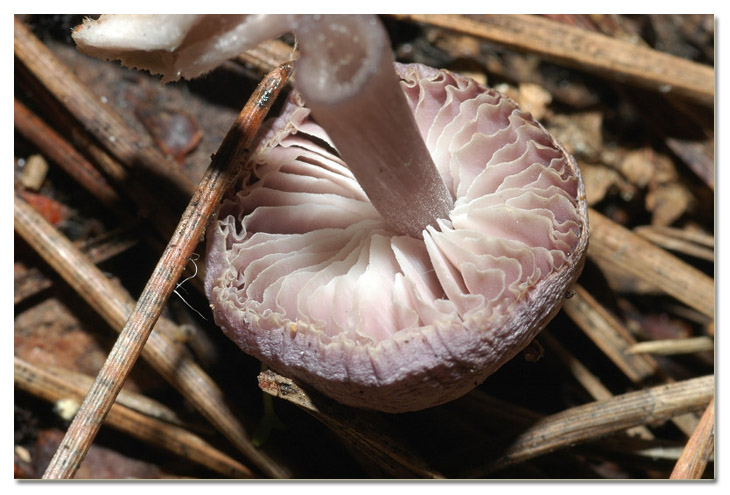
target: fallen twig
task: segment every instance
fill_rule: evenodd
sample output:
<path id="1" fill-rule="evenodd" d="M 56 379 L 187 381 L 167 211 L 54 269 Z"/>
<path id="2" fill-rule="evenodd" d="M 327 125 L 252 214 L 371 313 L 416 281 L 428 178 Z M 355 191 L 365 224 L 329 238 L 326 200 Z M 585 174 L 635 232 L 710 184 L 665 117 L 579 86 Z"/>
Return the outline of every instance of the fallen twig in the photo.
<path id="1" fill-rule="evenodd" d="M 578 382 L 586 389 L 594 400 L 607 400 L 614 396 L 609 389 L 605 387 L 598 377 L 597 377 L 584 365 L 566 349 L 548 332 L 545 331 L 540 334 L 540 340 L 544 342 L 548 348 L 558 356 L 558 357 L 570 371 Z M 635 434 L 649 440 L 655 436 L 644 426 L 639 426 L 628 430 L 629 435 Z"/>
<path id="2" fill-rule="evenodd" d="M 684 230 L 665 227 L 642 226 L 634 229 L 635 233 L 642 237 L 661 247 L 699 258 L 708 261 L 714 261 L 714 237 L 697 232 L 692 232 Z"/>
<path id="3" fill-rule="evenodd" d="M 674 94 L 689 98 L 708 106 L 714 105 L 714 72 L 713 68 L 642 46 L 533 15 L 488 15 L 470 16 L 454 14 L 408 14 L 397 17 L 425 23 L 495 42 L 526 52 L 531 52 L 583 70 L 590 69 L 603 75 L 668 94 Z"/>
<path id="4" fill-rule="evenodd" d="M 683 354 L 710 351 L 714 350 L 714 340 L 706 336 L 699 336 L 701 337 L 658 340 L 641 342 L 634 345 L 625 351 L 630 354 L 660 354 L 664 355 Z"/>
<path id="5" fill-rule="evenodd" d="M 647 378 L 655 374 L 657 370 L 656 362 L 645 356 L 627 354 L 626 350 L 637 342 L 623 324 L 612 315 L 580 285 L 576 284 L 573 288 L 575 295 L 564 302 L 563 309 L 566 313 L 626 376 L 635 384 L 640 384 Z"/>
<path id="6" fill-rule="evenodd" d="M 568 409 L 538 421 L 512 440 L 506 448 L 500 453 L 498 458 L 470 471 L 468 477 L 478 477 L 537 456 L 636 426 L 661 422 L 678 415 L 703 409 L 714 397 L 714 376 L 707 376 L 681 382 L 660 386 L 616 396 L 611 399 L 591 403 Z"/>
<path id="7" fill-rule="evenodd" d="M 142 355 L 157 371 L 186 397 L 201 413 L 268 476 L 285 477 L 287 472 L 251 445 L 250 436 L 227 405 L 222 392 L 213 380 L 196 364 L 183 346 L 175 343 L 175 338 L 167 338 L 180 333 L 174 323 L 163 317 L 158 319 L 155 327 L 142 351 Z M 136 302 L 119 286 L 111 281 L 63 236 L 22 200 L 15 198 L 15 229 L 73 289 L 87 301 L 117 332 L 121 331 Z"/>
<path id="8" fill-rule="evenodd" d="M 33 75 L 60 103 L 84 125 L 86 130 L 96 137 L 116 158 L 131 170 L 138 168 L 141 162 L 158 177 L 162 177 L 171 186 L 167 198 L 180 202 L 181 207 L 194 190 L 193 184 L 154 146 L 142 146 L 147 140 L 128 127 L 121 117 L 92 92 L 32 34 L 22 21 L 15 17 L 14 26 L 14 54 Z"/>
<path id="9" fill-rule="evenodd" d="M 46 157 L 55 162 L 104 205 L 111 208 L 115 207 L 119 208 L 120 197 L 94 166 L 72 147 L 66 141 L 21 103 L 16 99 L 14 103 L 14 125 L 27 139 L 35 144 Z"/>
<path id="10" fill-rule="evenodd" d="M 702 272 L 607 218 L 589 207 L 589 220 L 591 227 L 591 237 L 588 249 L 588 256 L 600 258 L 648 282 L 691 307 L 712 318 L 714 317 L 714 280 Z"/>
<path id="11" fill-rule="evenodd" d="M 193 251 L 203 236 L 208 223 L 224 192 L 237 175 L 261 123 L 290 72 L 292 66 L 284 66 L 271 73 L 256 89 L 226 137 L 194 194 L 178 226 L 97 378 L 44 474 L 44 478 L 65 478 L 73 476 L 84 457 L 116 395 L 139 355 L 170 294 L 174 289 Z"/>
<path id="12" fill-rule="evenodd" d="M 133 237 L 134 228 L 116 231 L 105 236 L 101 239 L 95 239 L 90 243 L 83 245 L 75 243 L 88 262 L 98 264 L 124 252 L 139 244 L 139 240 Z M 25 268 L 21 262 L 14 272 L 14 304 L 17 305 L 53 285 L 53 280 L 37 267 L 33 266 Z"/>
<path id="13" fill-rule="evenodd" d="M 291 380 L 268 369 L 259 375 L 259 387 L 268 394 L 290 401 L 322 422 L 359 452 L 374 462 L 383 470 L 393 476 L 403 478 L 442 478 L 442 475 L 428 467 L 424 461 L 416 455 L 399 439 L 399 435 L 389 427 L 379 414 L 349 408 L 319 394 L 307 392 Z"/>
<path id="14" fill-rule="evenodd" d="M 237 478 L 252 478 L 255 474 L 249 469 L 183 428 L 154 417 L 146 415 L 119 403 L 114 403 L 105 419 L 107 424 L 134 437 L 166 449 L 176 454 L 194 461 L 222 475 Z M 16 386 L 38 397 L 54 403 L 63 399 L 82 400 L 93 378 L 84 376 L 87 380 L 69 380 L 58 374 L 15 357 L 14 376 Z M 135 394 L 125 393 L 132 399 L 138 402 L 148 400 Z"/>
<path id="15" fill-rule="evenodd" d="M 707 407 L 695 431 L 690 438 L 674 468 L 670 476 L 671 479 L 700 479 L 705 471 L 708 461 L 713 455 L 714 448 L 715 416 L 715 404 L 714 397 Z"/>

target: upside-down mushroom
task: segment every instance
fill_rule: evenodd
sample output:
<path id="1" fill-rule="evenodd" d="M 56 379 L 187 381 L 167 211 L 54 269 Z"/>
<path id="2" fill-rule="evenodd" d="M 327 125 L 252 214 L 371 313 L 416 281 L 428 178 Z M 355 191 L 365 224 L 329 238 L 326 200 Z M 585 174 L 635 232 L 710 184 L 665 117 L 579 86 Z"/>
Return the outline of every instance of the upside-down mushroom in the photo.
<path id="1" fill-rule="evenodd" d="M 217 323 L 235 343 L 276 370 L 293 377 L 345 404 L 389 412 L 410 411 L 441 404 L 465 394 L 524 348 L 559 310 L 562 300 L 582 268 L 588 235 L 584 189 L 576 162 L 543 127 L 508 98 L 456 74 L 419 65 L 393 64 L 385 31 L 373 16 L 272 16 L 253 16 L 236 21 L 255 30 L 241 50 L 261 38 L 291 30 L 296 34 L 302 52 L 296 68 L 297 85 L 280 115 L 262 135 L 239 186 L 225 199 L 208 234 L 205 285 Z M 186 67 L 174 50 L 147 67 L 171 77 L 186 74 Z M 213 45 L 217 43 L 190 37 L 198 24 L 215 20 L 197 18 L 176 38 L 181 46 Z M 235 22 L 214 21 L 229 28 L 221 37 L 227 40 Z M 176 63 L 162 70 L 159 62 L 166 58 Z"/>

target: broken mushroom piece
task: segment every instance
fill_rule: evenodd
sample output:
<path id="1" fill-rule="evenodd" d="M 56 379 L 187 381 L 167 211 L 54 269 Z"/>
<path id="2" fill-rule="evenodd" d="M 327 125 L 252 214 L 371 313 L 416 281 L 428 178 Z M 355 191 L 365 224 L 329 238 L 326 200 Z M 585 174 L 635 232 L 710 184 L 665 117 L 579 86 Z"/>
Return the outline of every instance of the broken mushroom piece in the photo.
<path id="1" fill-rule="evenodd" d="M 142 69 L 163 76 L 163 82 L 175 81 L 181 78 L 192 79 L 211 71 L 225 61 L 235 57 L 264 40 L 273 38 L 289 30 L 291 22 L 290 15 L 251 15 L 149 14 L 104 14 L 97 19 L 85 18 L 82 24 L 74 29 L 72 36 L 79 50 L 83 53 L 102 59 L 120 60 L 127 67 Z"/>
<path id="2" fill-rule="evenodd" d="M 371 16 L 275 16 L 276 31 L 284 24 L 298 37 L 303 58 L 297 63 L 297 89 L 260 139 L 237 189 L 229 194 L 208 232 L 205 287 L 217 322 L 233 341 L 274 369 L 311 386 L 345 404 L 389 412 L 411 411 L 441 404 L 465 394 L 525 347 L 557 312 L 565 294 L 582 269 L 588 235 L 584 187 L 575 161 L 545 129 L 511 100 L 456 74 L 419 65 L 397 65 L 394 78 L 388 46 L 377 19 Z M 156 71 L 177 77 L 188 69 L 177 64 L 184 57 L 171 47 L 172 57 L 157 57 L 173 64 Z M 270 16 L 251 16 L 242 20 L 249 24 Z"/>

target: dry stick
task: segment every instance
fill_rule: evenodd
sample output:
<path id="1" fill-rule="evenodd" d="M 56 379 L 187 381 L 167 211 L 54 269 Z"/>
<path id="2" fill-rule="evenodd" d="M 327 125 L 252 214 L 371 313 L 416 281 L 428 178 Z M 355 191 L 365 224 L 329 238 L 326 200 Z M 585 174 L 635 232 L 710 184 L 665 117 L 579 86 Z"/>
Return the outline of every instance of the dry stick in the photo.
<path id="1" fill-rule="evenodd" d="M 119 196 L 92 164 L 87 160 L 70 145 L 65 140 L 21 103 L 14 99 L 14 121 L 15 127 L 24 137 L 37 146 L 45 156 L 56 163 L 77 182 L 94 196 L 103 204 L 108 207 L 119 207 Z"/>
<path id="2" fill-rule="evenodd" d="M 250 478 L 255 475 L 247 468 L 185 429 L 148 416 L 115 402 L 104 421 L 112 427 L 141 440 L 158 446 L 195 462 L 225 476 L 240 478 Z M 89 380 L 78 381 L 65 379 L 57 374 L 16 357 L 14 364 L 14 379 L 17 387 L 49 402 L 56 402 L 63 399 L 71 399 L 82 400 L 93 378 L 82 375 Z M 148 400 L 143 397 L 135 400 Z M 139 394 L 129 394 L 135 396 Z"/>
<path id="3" fill-rule="evenodd" d="M 640 231 L 649 231 L 664 235 L 668 237 L 679 239 L 695 244 L 710 248 L 714 248 L 715 243 L 715 239 L 713 235 L 701 231 L 661 226 L 645 226 L 633 229 L 638 233 Z"/>
<path id="4" fill-rule="evenodd" d="M 104 418 L 143 347 L 169 296 L 172 292 L 193 251 L 204 235 L 205 229 L 227 188 L 235 179 L 261 123 L 291 71 L 291 66 L 284 66 L 274 71 L 260 83 L 231 128 L 201 181 L 173 236 L 163 254 L 109 356 L 44 474 L 44 478 L 68 478 L 73 476 L 84 457 Z"/>
<path id="5" fill-rule="evenodd" d="M 700 178 L 711 188 L 714 189 L 714 131 L 706 132 L 707 136 L 703 139 L 675 137 L 660 125 L 657 130 L 667 146 Z M 649 46 L 645 41 L 635 34 L 634 30 L 628 28 L 625 18 L 618 16 L 609 17 L 605 16 L 591 16 L 591 24 L 582 26 L 587 29 L 602 32 L 613 38 L 622 38 L 635 45 L 639 44 L 648 48 Z M 668 98 L 667 101 L 678 110 L 689 120 L 701 128 L 705 125 L 697 115 L 697 111 L 684 101 L 674 98 Z M 629 95 L 629 99 L 636 102 L 636 95 Z M 650 104 L 647 108 L 651 113 L 655 113 Z"/>
<path id="6" fill-rule="evenodd" d="M 663 355 L 686 354 L 700 352 L 710 352 L 714 350 L 714 339 L 706 336 L 700 336 L 700 337 L 657 340 L 642 342 L 636 344 L 628 348 L 626 352 L 630 354 L 659 354 Z"/>
<path id="7" fill-rule="evenodd" d="M 138 230 L 136 224 L 129 227 L 122 227 L 108 231 L 98 236 L 81 241 L 75 241 L 74 245 L 78 247 L 90 261 L 97 264 L 104 260 L 110 259 L 115 256 L 139 244 L 139 236 L 135 236 Z"/>
<path id="8" fill-rule="evenodd" d="M 615 456 L 616 453 L 644 457 L 655 460 L 662 459 L 676 462 L 681 455 L 684 445 L 672 440 L 654 439 L 648 440 L 637 437 L 621 436 L 612 436 L 591 444 L 598 450 L 610 452 Z"/>
<path id="9" fill-rule="evenodd" d="M 134 221 L 121 203 L 120 197 L 94 165 L 90 162 L 62 137 L 21 103 L 15 99 L 15 126 L 26 138 L 38 147 L 41 152 L 57 164 L 88 192 L 95 197 L 122 221 L 127 223 Z M 143 212 L 145 210 L 156 212 L 150 219 L 166 239 L 172 232 L 177 221 L 177 216 L 173 217 L 166 205 L 160 204 L 161 198 L 131 184 L 133 180 L 122 166 L 102 150 L 84 133 L 75 128 L 79 125 L 67 117 L 61 119 L 65 128 L 76 134 L 85 152 L 90 153 L 108 176 L 115 180 L 118 185 L 122 186 Z M 148 242 L 161 251 L 163 246 L 156 237 L 150 236 Z M 45 99 L 50 100 L 46 94 Z"/>
<path id="10" fill-rule="evenodd" d="M 179 327 L 161 316 L 142 351 L 142 356 L 167 380 L 176 388 L 217 428 L 267 475 L 273 477 L 287 477 L 288 473 L 251 444 L 249 436 L 234 414 L 227 406 L 223 393 L 216 384 L 194 361 L 183 345 L 175 344 L 175 340 L 165 338 L 179 333 Z M 65 279 L 70 286 L 118 332 L 122 329 L 136 303 L 120 286 L 113 283 L 64 237 L 21 199 L 15 198 L 15 230 L 24 239 Z"/>
<path id="11" fill-rule="evenodd" d="M 539 338 L 563 363 L 569 370 L 574 377 L 593 398 L 595 400 L 603 400 L 612 398 L 613 396 L 609 389 L 605 387 L 599 379 L 564 347 L 547 330 L 539 334 Z"/>
<path id="12" fill-rule="evenodd" d="M 651 284 L 709 317 L 714 318 L 714 280 L 705 274 L 607 218 L 589 207 L 589 220 L 591 227 L 591 237 L 587 255 L 601 259 Z"/>
<path id="13" fill-rule="evenodd" d="M 633 383 L 639 385 L 647 378 L 659 372 L 659 367 L 656 361 L 650 356 L 628 353 L 628 349 L 637 343 L 627 328 L 615 317 L 610 313 L 581 286 L 577 284 L 573 287 L 575 295 L 564 302 L 563 309 L 566 313 L 582 330 Z M 690 416 L 674 417 L 672 420 L 685 434 L 690 435 L 695 428 L 694 419 Z"/>
<path id="14" fill-rule="evenodd" d="M 549 332 L 543 331 L 540 335 L 539 339 L 547 345 L 558 357 L 571 372 L 577 381 L 587 390 L 594 400 L 605 400 L 614 397 L 609 389 L 605 387 L 597 377 L 555 339 Z M 637 435 L 646 439 L 652 439 L 654 436 L 649 429 L 643 426 L 639 426 L 631 429 L 626 432 L 630 435 Z"/>
<path id="15" fill-rule="evenodd" d="M 714 441 L 715 403 L 714 398 L 707 407 L 695 431 L 690 438 L 685 447 L 670 476 L 670 479 L 700 479 L 705 471 L 709 459 L 713 456 L 714 446 Z"/>
<path id="16" fill-rule="evenodd" d="M 122 389 L 116 399 L 115 403 L 149 417 L 172 424 L 179 426 L 184 426 L 183 421 L 178 417 L 177 413 L 163 404 L 155 400 L 138 393 Z M 86 393 L 93 383 L 94 377 L 86 374 L 52 365 L 41 366 L 44 371 L 56 377 L 66 383 L 72 384 L 79 389 L 83 389 L 83 393 L 81 393 L 79 399 L 83 399 Z M 16 356 L 16 363 L 22 360 Z"/>
<path id="17" fill-rule="evenodd" d="M 64 108 L 70 98 L 56 99 L 63 97 L 66 83 L 70 72 L 46 47 L 35 39 L 21 23 L 21 30 L 16 29 L 16 56 L 21 60 L 47 60 L 53 62 L 49 68 L 57 72 L 45 73 L 42 64 L 34 64 L 27 67 L 16 63 L 17 74 L 24 82 L 26 91 L 31 93 L 45 111 L 55 117 L 57 129 L 65 129 L 77 148 L 83 150 L 105 174 L 115 182 L 141 209 L 140 213 L 154 224 L 167 240 L 172 234 L 177 224 L 182 206 L 181 194 L 161 196 L 152 192 L 160 189 L 149 180 L 150 176 L 159 175 L 154 171 L 145 171 L 151 160 L 134 160 L 124 156 L 115 158 L 101 146 L 99 141 L 89 134 L 87 128 L 95 126 L 94 122 L 78 122 L 74 117 L 83 118 L 96 114 L 99 103 L 94 98 L 81 98 L 73 104 L 88 105 L 88 109 Z M 150 140 L 143 141 L 141 136 L 129 132 L 119 137 L 110 137 L 106 144 L 116 143 L 121 139 L 135 138 L 139 140 L 121 148 L 134 147 L 144 149 L 145 156 L 155 156 L 154 146 L 143 144 Z M 75 80 L 77 88 L 86 94 L 90 91 Z M 75 110 L 74 116 L 69 115 L 70 110 Z M 128 159 L 123 166 L 120 160 Z M 185 196 L 184 202 L 188 200 L 190 196 Z M 28 42 L 22 42 L 26 37 Z M 110 108 L 106 113 L 112 113 Z M 115 120 L 121 120 L 117 115 Z M 118 150 L 112 149 L 112 153 Z"/>
<path id="18" fill-rule="evenodd" d="M 240 55 L 237 60 L 243 64 L 252 66 L 262 73 L 267 73 L 276 67 L 285 63 L 292 62 L 298 55 L 294 48 L 283 41 L 277 40 L 271 40 L 261 43 L 256 47 Z M 292 76 L 289 82 L 294 83 L 294 76 Z"/>
<path id="19" fill-rule="evenodd" d="M 259 387 L 268 394 L 290 401 L 319 420 L 358 451 L 392 476 L 410 478 L 442 478 L 442 475 L 428 467 L 425 462 L 412 452 L 378 413 L 353 409 L 342 405 L 318 393 L 305 391 L 290 379 L 276 373 L 271 370 L 267 370 L 259 375 Z"/>
<path id="20" fill-rule="evenodd" d="M 144 145 L 150 141 L 138 134 L 126 125 L 122 118 L 117 114 L 96 95 L 91 92 L 72 72 L 45 47 L 19 19 L 15 16 L 14 29 L 14 45 L 15 55 L 49 92 L 72 114 L 85 125 L 86 130 L 96 137 L 117 159 L 131 169 L 142 164 L 157 176 L 163 178 L 175 188 L 168 192 L 168 197 L 174 194 L 174 201 L 187 201 L 195 188 L 172 162 L 165 157 L 156 147 Z"/>
<path id="21" fill-rule="evenodd" d="M 638 355 L 627 355 L 626 350 L 637 342 L 622 323 L 612 315 L 595 300 L 585 288 L 576 283 L 573 288 L 575 294 L 564 302 L 563 310 L 634 384 L 640 384 L 647 378 L 655 374 L 657 370 L 657 364 L 649 357 Z"/>
<path id="22" fill-rule="evenodd" d="M 663 227 L 641 226 L 633 230 L 636 234 L 663 248 L 675 251 L 702 259 L 708 261 L 714 261 L 714 237 L 701 233 Z"/>
<path id="23" fill-rule="evenodd" d="M 608 77 L 658 91 L 667 94 L 674 94 L 692 99 L 706 106 L 714 105 L 714 68 L 648 48 L 532 15 L 484 15 L 471 17 L 451 14 L 441 15 L 410 14 L 397 16 L 470 35 L 501 44 L 521 51 L 535 53 L 564 64 L 584 70 L 589 69 Z"/>
<path id="24" fill-rule="evenodd" d="M 492 397 L 476 389 L 451 405 L 465 409 L 472 418 L 479 417 L 486 423 L 499 425 L 505 431 L 514 426 L 519 426 L 522 430 L 545 418 L 546 415 L 531 411 L 502 400 Z M 594 443 L 595 447 L 600 449 L 649 457 L 655 457 L 667 458 L 676 461 L 679 457 L 683 446 L 675 442 L 668 446 L 665 441 L 656 439 L 650 434 L 649 436 L 621 435 L 605 438 L 599 443 Z M 626 433 L 646 431 L 650 433 L 646 426 L 641 425 L 627 429 Z M 606 400 L 613 397 L 609 391 L 605 391 L 596 395 L 604 395 Z M 544 331 L 540 336 L 541 341 L 554 340 L 553 338 L 545 339 L 546 335 Z M 474 455 L 459 453 L 460 457 Z"/>
<path id="25" fill-rule="evenodd" d="M 99 243 L 95 242 L 93 246 L 82 246 L 81 251 L 87 263 L 98 264 L 111 258 L 137 245 L 139 241 L 129 236 L 114 236 L 106 239 Z M 14 304 L 17 305 L 28 298 L 53 285 L 53 280 L 45 274 L 37 267 L 33 266 L 26 269 L 18 276 L 16 273 L 14 292 Z"/>
<path id="26" fill-rule="evenodd" d="M 454 407 L 466 410 L 473 417 L 487 418 L 491 424 L 504 425 L 513 425 L 521 428 L 529 425 L 544 417 L 544 414 L 536 412 L 530 409 L 496 397 L 489 395 L 477 388 L 473 390 L 458 400 L 451 403 L 451 407 Z"/>
<path id="27" fill-rule="evenodd" d="M 678 415 L 700 410 L 712 400 L 714 392 L 714 376 L 707 376 L 660 386 L 616 396 L 614 398 L 578 406 L 544 418 L 525 430 L 510 442 L 509 446 L 501 452 L 499 458 L 468 473 L 469 477 L 482 476 L 511 465 L 573 445 L 640 425 L 644 425 L 661 422 Z"/>

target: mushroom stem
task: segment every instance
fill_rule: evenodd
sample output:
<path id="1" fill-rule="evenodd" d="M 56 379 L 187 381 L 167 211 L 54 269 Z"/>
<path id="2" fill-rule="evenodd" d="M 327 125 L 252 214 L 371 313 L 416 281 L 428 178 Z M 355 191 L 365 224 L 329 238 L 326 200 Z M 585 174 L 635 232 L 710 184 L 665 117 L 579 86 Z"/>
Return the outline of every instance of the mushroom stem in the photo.
<path id="1" fill-rule="evenodd" d="M 300 44 L 301 55 L 297 67 L 297 87 L 311 110 L 314 118 L 326 131 L 369 199 L 391 229 L 411 237 L 422 238 L 424 229 L 440 218 L 447 218 L 453 206 L 453 200 L 431 158 L 393 68 L 394 62 L 385 30 L 378 19 L 371 15 L 309 15 L 295 18 L 293 29 Z"/>

